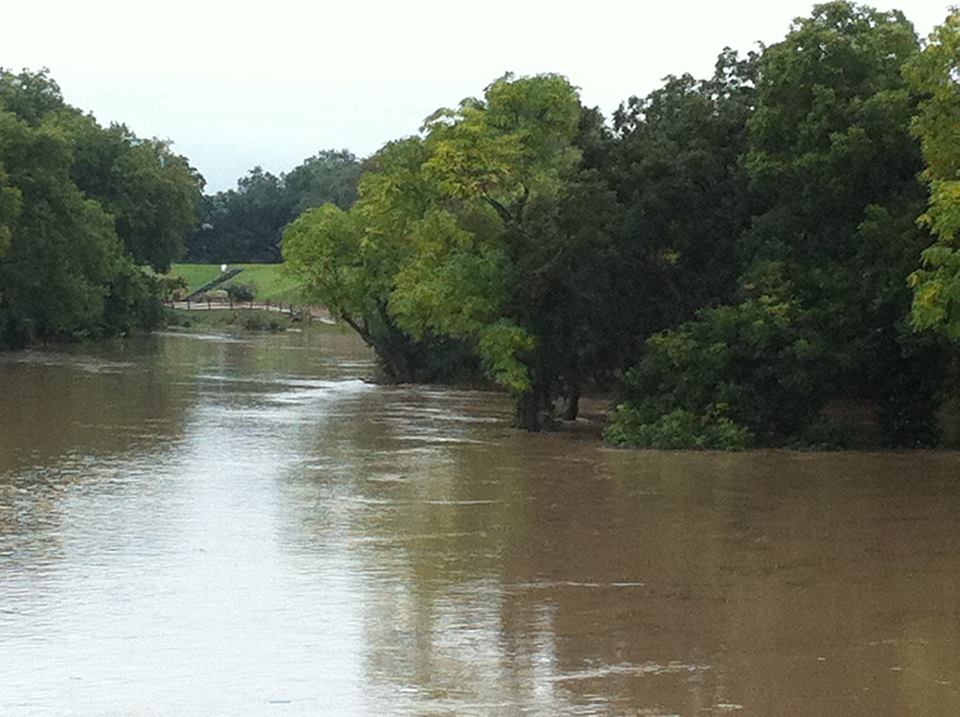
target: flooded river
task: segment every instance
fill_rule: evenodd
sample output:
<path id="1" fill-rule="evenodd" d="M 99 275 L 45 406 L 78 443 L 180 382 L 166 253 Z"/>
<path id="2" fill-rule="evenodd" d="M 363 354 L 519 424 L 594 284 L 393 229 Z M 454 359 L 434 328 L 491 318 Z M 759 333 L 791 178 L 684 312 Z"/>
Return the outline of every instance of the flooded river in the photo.
<path id="1" fill-rule="evenodd" d="M 496 393 L 370 386 L 371 359 L 350 335 L 304 334 L 237 338 L 168 334 L 139 341 L 0 356 L 0 715 L 214 715 L 960 715 L 960 457 L 956 454 L 803 454 L 772 452 L 735 455 L 611 451 L 580 435 L 522 435 L 509 428 L 510 404 Z"/>

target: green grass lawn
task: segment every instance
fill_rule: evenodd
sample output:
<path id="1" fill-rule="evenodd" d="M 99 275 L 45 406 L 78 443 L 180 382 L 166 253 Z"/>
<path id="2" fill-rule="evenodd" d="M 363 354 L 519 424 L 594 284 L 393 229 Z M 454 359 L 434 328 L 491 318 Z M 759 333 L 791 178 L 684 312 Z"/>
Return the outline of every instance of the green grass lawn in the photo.
<path id="1" fill-rule="evenodd" d="M 254 286 L 256 301 L 265 301 L 296 304 L 305 303 L 295 280 L 282 272 L 282 264 L 230 264 L 227 269 L 242 268 L 242 272 L 225 284 L 217 288 L 225 288 L 234 282 Z M 219 265 L 209 264 L 173 264 L 169 275 L 182 277 L 186 280 L 189 291 L 193 291 L 216 278 L 221 273 Z"/>
<path id="2" fill-rule="evenodd" d="M 167 276 L 179 276 L 185 279 L 189 291 L 192 292 L 218 276 L 220 272 L 219 266 L 210 264 L 173 264 Z"/>

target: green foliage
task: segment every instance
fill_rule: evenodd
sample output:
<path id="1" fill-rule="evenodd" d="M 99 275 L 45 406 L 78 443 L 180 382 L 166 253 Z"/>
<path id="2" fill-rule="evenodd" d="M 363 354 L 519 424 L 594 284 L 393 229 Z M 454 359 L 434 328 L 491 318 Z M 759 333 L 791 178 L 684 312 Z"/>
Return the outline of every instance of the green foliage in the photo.
<path id="1" fill-rule="evenodd" d="M 424 332 L 416 339 L 400 328 L 389 307 L 396 274 L 413 253 L 410 232 L 415 223 L 408 212 L 422 203 L 417 189 L 421 182 L 413 170 L 423 147 L 418 140 L 408 140 L 386 146 L 371 163 L 377 168 L 361 180 L 361 201 L 349 212 L 332 205 L 308 210 L 287 228 L 283 245 L 287 272 L 299 282 L 302 294 L 311 302 L 325 305 L 334 315 L 352 328 L 378 353 L 384 378 L 396 382 L 460 377 L 470 370 L 458 344 Z"/>
<path id="2" fill-rule="evenodd" d="M 6 174 L 0 165 L 0 258 L 9 248 L 13 234 L 12 224 L 21 211 L 21 193 L 18 188 L 9 184 Z"/>
<path id="3" fill-rule="evenodd" d="M 923 253 L 921 268 L 910 274 L 910 284 L 914 292 L 912 311 L 913 325 L 919 330 L 933 329 L 955 342 L 960 340 L 960 249 L 957 244 L 957 236 L 960 229 L 960 134 L 956 131 L 960 118 L 960 86 L 958 82 L 958 57 L 960 53 L 960 13 L 954 12 L 931 35 L 929 44 L 905 69 L 915 91 L 922 92 L 925 98 L 913 125 L 914 132 L 921 140 L 926 167 L 924 177 L 930 188 L 929 209 L 921 218 L 921 223 L 936 235 L 938 241 Z"/>
<path id="4" fill-rule="evenodd" d="M 626 374 L 624 401 L 607 436 L 615 444 L 727 448 L 787 444 L 837 447 L 846 443 L 842 428 L 820 416 L 828 400 L 845 394 L 878 404 L 885 444 L 926 445 L 937 440 L 933 422 L 949 357 L 940 343 L 915 340 L 904 328 L 912 301 L 914 323 L 960 337 L 952 316 L 960 296 L 960 268 L 954 237 L 960 218 L 957 170 L 956 19 L 949 21 L 924 53 L 903 14 L 832 1 L 795 21 L 785 39 L 745 58 L 724 49 L 710 79 L 674 76 L 645 98 L 632 98 L 617 111 L 610 129 L 597 111 L 582 107 L 575 87 L 558 75 L 497 79 L 479 96 L 437 111 L 425 121 L 421 136 L 389 144 L 366 164 L 352 209 L 330 206 L 307 211 L 287 229 L 284 251 L 290 270 L 313 300 L 326 304 L 375 348 L 395 376 L 414 376 L 433 350 L 464 352 L 478 362 L 489 378 L 516 396 L 519 425 L 536 430 L 549 420 L 558 396 L 578 397 L 584 384 L 609 382 Z M 923 166 L 920 145 L 909 129 L 921 107 L 914 129 L 924 144 L 932 195 L 926 222 L 942 239 L 933 248 L 915 221 L 925 201 L 917 176 Z M 914 270 L 912 292 L 903 279 Z"/>
<path id="5" fill-rule="evenodd" d="M 255 297 L 255 290 L 251 285 L 242 283 L 231 283 L 226 288 L 227 294 L 232 301 L 245 302 L 253 301 Z"/>
<path id="6" fill-rule="evenodd" d="M 606 442 L 616 447 L 679 450 L 685 449 L 739 451 L 748 449 L 753 443 L 753 436 L 749 430 L 735 423 L 723 415 L 698 415 L 683 409 L 675 409 L 652 420 L 636 408 L 621 404 L 614 412 L 611 423 L 603 434 Z"/>
<path id="7" fill-rule="evenodd" d="M 816 369 L 823 350 L 799 325 L 797 306 L 769 297 L 747 300 L 735 306 L 723 306 L 702 311 L 696 320 L 652 337 L 639 364 L 627 374 L 625 400 L 636 412 L 641 424 L 656 424 L 659 418 L 679 409 L 698 417 L 724 416 L 745 429 L 761 444 L 770 444 L 795 434 L 816 417 L 826 397 Z"/>
<path id="8" fill-rule="evenodd" d="M 25 70 L 17 74 L 0 67 L 0 106 L 30 126 L 37 127 L 43 120 L 67 109 L 59 86 L 49 75 L 48 70 L 35 71 Z"/>
<path id="9" fill-rule="evenodd" d="M 150 329 L 160 323 L 160 285 L 136 266 L 117 233 L 117 217 L 76 183 L 79 147 L 83 146 L 83 134 L 107 133 L 63 101 L 58 86 L 43 72 L 13 74 L 0 69 L 0 346 L 16 346 L 35 338 L 65 338 L 124 333 L 137 328 Z"/>
<path id="10" fill-rule="evenodd" d="M 532 192 L 549 190 L 563 174 L 576 164 L 580 154 L 571 144 L 578 126 L 580 107 L 576 92 L 566 79 L 558 75 L 544 75 L 516 78 L 508 73 L 487 87 L 483 101 L 472 98 L 464 99 L 457 110 L 443 109 L 437 111 L 425 124 L 433 154 L 423 167 L 430 176 L 435 177 L 444 193 L 462 199 L 481 198 L 492 206 L 506 219 L 516 220 L 526 198 Z"/>
<path id="11" fill-rule="evenodd" d="M 163 301 L 169 301 L 180 298 L 186 295 L 188 290 L 188 284 L 185 278 L 181 276 L 174 275 L 170 276 L 158 276 L 156 279 L 160 296 Z"/>
<path id="12" fill-rule="evenodd" d="M 854 443 L 853 433 L 849 425 L 837 419 L 827 416 L 819 416 L 803 428 L 800 434 L 789 443 L 789 447 L 806 450 L 832 451 L 849 449 Z"/>
<path id="13" fill-rule="evenodd" d="M 949 398 L 947 383 L 953 353 L 945 346 L 942 338 L 935 335 L 911 335 L 904 325 L 899 328 L 903 335 L 898 342 L 899 350 L 880 357 L 881 370 L 888 376 L 878 396 L 880 429 L 884 444 L 891 447 L 933 447 L 940 444 L 941 438 L 938 416 L 945 399 Z"/>
<path id="14" fill-rule="evenodd" d="M 104 304 L 104 313 L 101 322 L 101 332 L 108 335 L 124 335 L 136 330 L 150 331 L 161 327 L 164 322 L 162 302 L 166 288 L 159 279 L 147 275 L 126 258 L 116 274 L 109 279 Z"/>
<path id="15" fill-rule="evenodd" d="M 274 262 L 279 260 L 279 245 L 283 229 L 290 220 L 291 211 L 289 198 L 284 191 L 281 179 L 257 166 L 238 182 L 237 189 L 203 197 L 199 204 L 200 226 L 187 240 L 189 259 L 196 261 L 229 262 Z"/>
<path id="16" fill-rule="evenodd" d="M 390 308 L 399 325 L 412 336 L 419 339 L 432 332 L 459 338 L 467 338 L 480 335 L 488 325 L 498 320 L 501 308 L 499 300 L 504 294 L 504 265 L 507 260 L 502 247 L 482 241 L 477 234 L 457 226 L 457 217 L 448 211 L 433 209 L 413 229 L 414 253 L 394 277 L 396 286 L 390 297 Z"/>
<path id="17" fill-rule="evenodd" d="M 347 210 L 355 201 L 361 165 L 354 155 L 346 151 L 322 151 L 287 173 L 276 176 L 257 167 L 238 181 L 237 189 L 202 197 L 199 203 L 201 226 L 187 238 L 188 254 L 191 261 L 236 262 L 279 262 L 281 254 L 280 245 L 285 227 L 306 210 L 329 203 Z"/>
<path id="18" fill-rule="evenodd" d="M 713 77 L 700 81 L 688 75 L 667 77 L 664 85 L 644 98 L 631 97 L 613 116 L 616 141 L 609 150 L 609 176 L 625 209 L 626 230 L 630 238 L 622 250 L 622 263 L 632 271 L 617 291 L 636 317 L 630 331 L 641 336 L 688 319 L 701 307 L 734 299 L 737 273 L 743 269 L 735 248 L 738 237 L 749 226 L 748 179 L 742 160 L 747 150 L 747 122 L 755 105 L 756 55 L 742 59 L 728 48 L 719 56 Z M 639 272 L 645 281 L 634 280 Z"/>
<path id="19" fill-rule="evenodd" d="M 195 210 L 204 181 L 183 156 L 173 153 L 168 142 L 139 139 L 123 125 L 115 125 L 103 130 L 89 117 L 78 117 L 76 121 L 74 156 L 71 174 L 76 184 L 87 196 L 97 199 L 106 211 L 115 217 L 117 231 L 127 251 L 138 263 L 151 265 L 156 271 L 164 271 L 185 252 L 184 239 L 197 223 Z"/>
<path id="20" fill-rule="evenodd" d="M 478 343 L 478 351 L 488 375 L 501 386 L 517 394 L 521 394 L 530 390 L 531 384 L 530 369 L 518 358 L 536 347 L 536 341 L 520 327 L 504 319 L 483 327 Z"/>
<path id="21" fill-rule="evenodd" d="M 722 253 L 739 258 L 739 291 L 724 293 L 725 279 L 701 298 L 740 302 L 699 312 L 697 320 L 651 338 L 637 367 L 627 377 L 627 400 L 648 433 L 679 409 L 694 417 L 710 416 L 718 405 L 731 420 L 750 431 L 760 444 L 842 445 L 842 431 L 818 416 L 827 399 L 844 392 L 878 400 L 885 440 L 892 444 L 930 443 L 943 353 L 935 347 L 916 352 L 900 329 L 911 300 L 903 279 L 915 265 L 926 240 L 913 224 L 922 200 L 915 177 L 920 168 L 920 153 L 908 130 L 918 102 L 905 83 L 900 69 L 918 55 L 918 44 L 911 25 L 897 12 L 886 13 L 840 1 L 816 6 L 810 18 L 797 19 L 786 39 L 742 65 L 728 56 L 714 83 L 729 82 L 727 115 L 713 109 L 713 120 L 696 119 L 693 126 L 723 131 L 737 139 L 746 172 L 714 175 L 728 197 L 736 197 L 748 181 L 749 194 L 739 206 L 705 203 L 698 214 L 729 229 L 745 228 L 735 246 L 728 244 L 697 273 L 681 263 L 692 249 L 675 240 L 662 246 L 682 277 L 700 277 L 711 268 L 738 269 Z M 726 94 L 718 89 L 705 94 L 687 78 L 673 81 L 639 108 L 644 124 L 661 115 L 671 118 L 671 128 L 709 111 L 711 101 Z M 661 172 L 669 184 L 637 195 L 641 207 L 673 192 L 673 178 L 685 176 L 669 158 L 687 151 L 646 130 L 646 158 L 665 148 Z M 925 355 L 926 376 L 914 366 Z M 738 135 L 738 116 L 748 131 Z M 695 175 L 710 166 L 693 164 Z M 633 123 L 630 136 L 638 136 L 639 125 Z M 656 217 L 649 208 L 641 217 Z"/>
<path id="22" fill-rule="evenodd" d="M 915 268 L 927 240 L 913 223 L 924 201 L 916 178 L 922 167 L 920 149 L 909 130 L 919 99 L 903 78 L 903 68 L 917 58 L 920 47 L 911 24 L 898 12 L 881 12 L 862 6 L 836 2 L 815 7 L 812 17 L 797 21 L 785 41 L 766 49 L 760 61 L 756 111 L 749 122 L 751 150 L 747 158 L 753 189 L 762 209 L 741 242 L 740 252 L 764 263 L 775 262 L 801 312 L 804 330 L 824 349 L 816 367 L 823 393 L 846 392 L 885 401 L 907 366 L 896 358 L 904 353 L 905 334 L 898 328 L 909 313 L 911 297 L 903 279 Z M 905 440 L 907 435 L 884 422 L 887 441 Z"/>
<path id="23" fill-rule="evenodd" d="M 856 312 L 834 312 L 829 303 L 842 302 L 850 286 L 865 267 L 855 261 L 858 244 L 852 239 L 869 205 L 912 211 L 919 192 L 915 178 L 920 166 L 918 149 L 907 128 L 917 103 L 902 79 L 901 68 L 919 49 L 912 27 L 899 12 L 884 13 L 847 3 L 837 2 L 816 6 L 811 18 L 797 20 L 786 40 L 766 49 L 758 61 L 757 107 L 749 122 L 748 168 L 759 211 L 752 230 L 745 235 L 740 250 L 753 257 L 784 261 L 790 279 L 810 311 L 816 302 L 824 306 L 823 321 L 838 333 L 846 327 L 830 325 L 854 316 Z"/>
<path id="24" fill-rule="evenodd" d="M 920 168 L 919 150 L 908 129 L 918 101 L 905 84 L 900 70 L 919 50 L 912 27 L 899 12 L 884 13 L 842 1 L 816 6 L 811 17 L 797 20 L 785 40 L 769 47 L 738 73 L 756 82 L 734 83 L 730 96 L 755 105 L 748 115 L 743 152 L 752 218 L 730 213 L 726 227 L 748 227 L 728 253 L 741 258 L 739 292 L 714 294 L 715 298 L 739 303 L 699 312 L 697 320 L 654 337 L 627 382 L 627 398 L 650 422 L 679 408 L 698 416 L 708 415 L 711 406 L 723 406 L 732 421 L 749 429 L 761 445 L 801 439 L 817 425 L 819 411 L 827 399 L 841 391 L 882 398 L 898 392 L 893 388 L 904 367 L 895 358 L 903 353 L 903 334 L 896 328 L 908 311 L 910 298 L 902 280 L 915 264 L 925 241 L 913 224 L 921 199 L 915 177 Z M 906 433 L 889 422 L 890 440 L 905 440 Z M 733 197 L 741 177 L 733 173 L 726 184 Z M 706 266 L 736 267 L 717 258 Z"/>
<path id="25" fill-rule="evenodd" d="M 361 315 L 373 309 L 372 305 L 386 300 L 381 295 L 389 278 L 388 260 L 379 244 L 363 241 L 354 215 L 330 204 L 319 208 L 309 210 L 289 226 L 285 234 L 284 253 L 288 271 L 299 279 L 304 294 L 341 315 Z"/>
<path id="26" fill-rule="evenodd" d="M 549 412 L 552 399 L 568 385 L 579 385 L 610 352 L 621 315 L 611 316 L 604 303 L 613 300 L 613 276 L 620 262 L 614 247 L 622 238 L 622 214 L 615 194 L 608 187 L 606 176 L 586 163 L 587 150 L 593 160 L 603 154 L 604 132 L 594 112 L 581 108 L 575 89 L 562 77 L 550 75 L 516 79 L 508 75 L 488 86 L 483 100 L 464 100 L 458 110 L 442 110 L 427 125 L 426 146 L 431 155 L 422 167 L 426 179 L 435 182 L 448 218 L 442 232 L 431 217 L 419 233 L 418 255 L 399 277 L 395 308 L 402 326 L 420 330 L 417 322 L 433 331 L 463 339 L 472 345 L 492 379 L 518 396 L 518 421 L 526 428 L 539 428 L 541 411 Z"/>
<path id="27" fill-rule="evenodd" d="M 36 73 L 26 71 L 15 74 L 0 69 L 0 103 L 30 127 L 58 127 L 69 146 L 63 149 L 70 157 L 70 179 L 87 198 L 95 199 L 114 220 L 116 230 L 127 252 L 139 263 L 147 263 L 159 270 L 165 270 L 173 260 L 183 253 L 185 236 L 196 224 L 195 209 L 204 181 L 185 159 L 172 151 L 168 142 L 140 139 L 122 124 L 103 129 L 94 118 L 66 104 L 56 83 L 43 71 Z"/>
<path id="28" fill-rule="evenodd" d="M 361 172 L 361 164 L 353 154 L 345 150 L 324 150 L 306 160 L 282 177 L 285 190 L 294 200 L 292 214 L 294 218 L 307 209 L 330 203 L 344 209 L 349 208 L 354 203 L 357 193 L 357 186 Z"/>
<path id="29" fill-rule="evenodd" d="M 441 109 L 425 122 L 425 138 L 390 143 L 371 159 L 360 183 L 360 199 L 349 213 L 330 206 L 308 211 L 287 229 L 283 250 L 289 266 L 311 296 L 328 305 L 384 356 L 401 348 L 409 354 L 438 341 L 467 347 L 495 382 L 519 394 L 549 382 L 538 354 L 546 327 L 539 322 L 542 305 L 578 265 L 574 252 L 589 240 L 588 222 L 603 227 L 581 198 L 564 207 L 564 199 L 574 199 L 575 173 L 582 153 L 574 143 L 581 128 L 581 108 L 574 88 L 561 76 L 544 75 L 526 78 L 502 77 L 487 88 L 483 99 L 465 99 L 456 110 Z M 581 212 L 577 223 L 557 218 L 575 211 Z"/>

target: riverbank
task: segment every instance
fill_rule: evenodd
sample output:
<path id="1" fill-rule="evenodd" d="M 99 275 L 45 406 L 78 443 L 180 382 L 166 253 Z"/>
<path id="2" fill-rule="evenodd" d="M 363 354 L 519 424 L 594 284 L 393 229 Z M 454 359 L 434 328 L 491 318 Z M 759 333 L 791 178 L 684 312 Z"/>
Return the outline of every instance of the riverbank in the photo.
<path id="1" fill-rule="evenodd" d="M 312 317 L 306 307 L 303 311 L 281 311 L 277 309 L 218 306 L 203 304 L 190 309 L 166 307 L 166 327 L 186 331 L 208 331 L 212 330 L 234 332 L 277 333 L 285 331 L 302 331 L 344 334 L 350 333 L 348 329 L 330 320 L 323 320 Z"/>

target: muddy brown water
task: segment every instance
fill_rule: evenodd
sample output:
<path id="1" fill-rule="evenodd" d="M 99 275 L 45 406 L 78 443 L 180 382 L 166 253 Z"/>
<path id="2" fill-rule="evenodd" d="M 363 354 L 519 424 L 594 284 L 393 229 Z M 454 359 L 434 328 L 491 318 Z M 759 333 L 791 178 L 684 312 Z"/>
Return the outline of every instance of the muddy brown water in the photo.
<path id="1" fill-rule="evenodd" d="M 375 387 L 360 380 L 371 372 L 370 356 L 350 335 L 302 334 L 243 338 L 166 334 L 141 341 L 0 356 L 0 714 L 369 715 L 960 715 L 960 455 L 945 453 L 803 454 L 772 451 L 738 455 L 611 451 L 582 435 L 521 435 L 509 427 L 510 405 L 496 394 L 453 390 Z"/>

